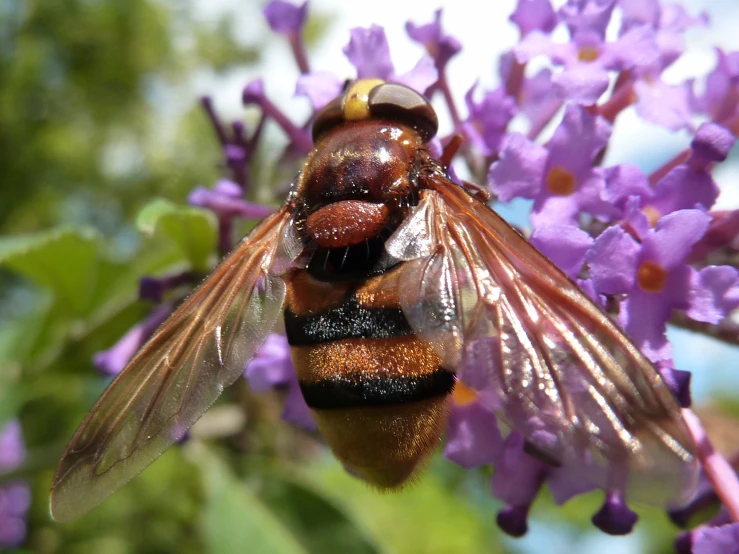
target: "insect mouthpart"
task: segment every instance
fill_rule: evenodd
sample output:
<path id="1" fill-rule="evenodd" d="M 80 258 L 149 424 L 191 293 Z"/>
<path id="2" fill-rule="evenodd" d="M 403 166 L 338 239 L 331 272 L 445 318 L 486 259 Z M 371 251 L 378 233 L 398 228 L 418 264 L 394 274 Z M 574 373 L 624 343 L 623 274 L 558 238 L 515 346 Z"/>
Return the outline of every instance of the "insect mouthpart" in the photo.
<path id="1" fill-rule="evenodd" d="M 356 245 L 376 236 L 383 230 L 387 222 L 389 213 L 387 205 L 357 200 L 344 200 L 327 205 L 308 216 L 306 223 L 306 230 L 311 239 L 321 247 L 336 248 Z"/>

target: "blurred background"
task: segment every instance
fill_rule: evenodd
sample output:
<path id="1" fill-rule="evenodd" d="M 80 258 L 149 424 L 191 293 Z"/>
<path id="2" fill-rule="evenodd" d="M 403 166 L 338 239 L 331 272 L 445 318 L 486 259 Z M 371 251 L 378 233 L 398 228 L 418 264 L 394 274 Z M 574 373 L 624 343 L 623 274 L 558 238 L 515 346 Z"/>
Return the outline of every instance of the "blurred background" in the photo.
<path id="1" fill-rule="evenodd" d="M 669 553 L 676 530 L 659 509 L 639 507 L 641 522 L 629 537 L 606 537 L 592 527 L 590 519 L 602 500 L 597 492 L 556 508 L 546 494 L 535 504 L 528 535 L 520 541 L 501 536 L 494 522 L 500 504 L 489 496 L 489 470 L 466 471 L 438 456 L 417 484 L 398 494 L 379 495 L 345 474 L 322 445 L 320 438 L 282 423 L 280 393 L 254 395 L 242 381 L 226 392 L 184 445 L 171 448 L 143 474 L 90 514 L 67 524 L 55 524 L 48 515 L 48 488 L 66 442 L 108 382 L 92 365 L 93 354 L 109 347 L 151 310 L 151 305 L 137 299 L 138 278 L 188 266 L 187 252 L 160 234 L 143 235 L 136 226 L 137 213 L 156 197 L 182 204 L 195 185 L 212 186 L 223 174 L 219 145 L 197 99 L 210 94 L 224 119 L 239 118 L 254 126 L 258 115 L 240 106 L 241 89 L 250 79 L 263 76 L 268 97 L 299 122 L 310 112 L 305 100 L 292 98 L 297 71 L 287 43 L 270 31 L 261 14 L 263 3 L 245 0 L 3 0 L 0 6 L 0 430 L 20 423 L 25 449 L 10 440 L 0 441 L 0 539 L 23 533 L 21 544 L 7 552 L 62 553 L 303 553 L 336 552 L 381 553 L 530 552 Z M 354 75 L 342 52 L 350 28 L 378 23 L 386 27 L 396 68 L 401 72 L 413 67 L 422 51 L 405 37 L 404 21 L 431 22 L 436 5 L 426 1 L 345 3 L 312 1 L 306 35 L 313 68 Z M 506 21 L 516 2 L 504 0 L 481 10 L 478 2 L 455 1 L 444 12 L 444 26 L 465 48 L 449 67 L 458 102 L 477 78 L 485 88 L 497 85 L 497 56 L 514 45 L 518 34 Z M 694 371 L 694 394 L 704 407 L 708 424 L 730 445 L 739 434 L 736 393 L 737 349 L 673 329 L 678 367 Z M 714 65 L 713 45 L 739 50 L 739 7 L 734 0 L 683 2 L 693 14 L 706 9 L 714 20 L 711 29 L 689 31 L 689 52 L 670 75 L 676 81 L 706 74 Z M 609 152 L 613 162 L 632 160 L 649 172 L 689 143 L 689 136 L 640 125 L 625 133 Z M 273 166 L 286 140 L 271 127 L 253 165 L 258 200 L 276 205 L 292 174 Z M 734 158 L 719 169 L 722 208 L 739 208 L 739 169 Z M 1 487 L 25 482 L 31 489 L 27 518 L 8 516 L 9 496 Z M 526 226 L 526 204 L 503 208 L 506 216 Z"/>

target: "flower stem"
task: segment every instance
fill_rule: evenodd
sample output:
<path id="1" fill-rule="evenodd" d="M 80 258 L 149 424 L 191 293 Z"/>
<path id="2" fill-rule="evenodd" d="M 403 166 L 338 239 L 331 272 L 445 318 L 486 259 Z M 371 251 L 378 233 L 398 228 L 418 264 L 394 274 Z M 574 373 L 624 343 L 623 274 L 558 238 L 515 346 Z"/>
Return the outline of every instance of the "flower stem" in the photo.
<path id="1" fill-rule="evenodd" d="M 618 114 L 626 108 L 635 102 L 635 97 L 633 89 L 633 83 L 628 79 L 615 89 L 609 100 L 597 107 L 597 113 L 613 124 Z"/>
<path id="2" fill-rule="evenodd" d="M 209 96 L 203 96 L 200 100 L 201 104 L 205 110 L 208 117 L 216 133 L 218 139 L 221 145 L 224 146 L 228 143 L 224 128 L 217 116 L 213 107 L 212 100 Z"/>
<path id="3" fill-rule="evenodd" d="M 669 321 L 670 324 L 693 332 L 702 334 L 732 345 L 739 345 L 739 328 L 729 316 L 717 325 L 711 323 L 696 321 L 687 316 L 686 312 L 673 311 Z"/>
<path id="4" fill-rule="evenodd" d="M 451 116 L 454 125 L 454 129 L 458 129 L 461 122 L 459 115 L 459 113 L 452 95 L 444 70 L 440 68 L 438 80 L 436 85 L 443 95 Z"/>
<path id="5" fill-rule="evenodd" d="M 298 35 L 291 35 L 289 40 L 292 50 L 292 51 L 301 74 L 305 74 L 310 73 L 310 68 L 308 59 L 302 36 Z"/>
<path id="6" fill-rule="evenodd" d="M 676 167 L 687 162 L 692 153 L 692 148 L 687 148 L 679 153 L 671 159 L 649 175 L 649 182 L 651 186 L 654 186 L 671 171 Z"/>
<path id="7" fill-rule="evenodd" d="M 731 517 L 732 521 L 739 522 L 739 481 L 735 472 L 726 459 L 714 449 L 697 415 L 691 409 L 683 409 L 682 413 L 689 430 L 697 446 L 697 455 L 705 475 L 713 487 L 717 495 Z"/>
<path id="8" fill-rule="evenodd" d="M 513 56 L 512 66 L 505 83 L 505 90 L 507 95 L 515 99 L 517 105 L 520 105 L 520 96 L 523 87 L 526 65 L 520 62 Z"/>
<path id="9" fill-rule="evenodd" d="M 230 217 L 219 217 L 218 222 L 218 245 L 219 253 L 221 257 L 225 256 L 233 247 L 233 219 Z"/>
<path id="10" fill-rule="evenodd" d="M 281 111 L 268 99 L 265 96 L 260 103 L 265 114 L 273 119 L 285 132 L 300 151 L 305 154 L 309 153 L 313 148 L 313 143 L 310 135 L 306 132 L 297 126 Z"/>

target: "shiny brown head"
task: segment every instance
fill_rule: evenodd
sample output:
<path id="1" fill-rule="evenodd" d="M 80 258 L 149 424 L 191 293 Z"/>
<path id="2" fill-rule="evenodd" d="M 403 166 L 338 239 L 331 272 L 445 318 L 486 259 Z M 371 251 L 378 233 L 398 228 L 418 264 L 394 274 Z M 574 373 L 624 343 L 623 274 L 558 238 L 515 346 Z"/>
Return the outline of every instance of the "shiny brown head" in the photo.
<path id="1" fill-rule="evenodd" d="M 321 110 L 315 120 L 312 130 L 314 143 L 318 143 L 320 138 L 328 131 L 345 122 L 365 120 L 372 118 L 403 122 L 417 131 L 425 143 L 434 137 L 438 129 L 438 119 L 434 110 L 424 96 L 407 86 L 396 83 L 388 83 L 378 79 L 362 79 L 349 86 L 344 94 L 336 98 Z"/>

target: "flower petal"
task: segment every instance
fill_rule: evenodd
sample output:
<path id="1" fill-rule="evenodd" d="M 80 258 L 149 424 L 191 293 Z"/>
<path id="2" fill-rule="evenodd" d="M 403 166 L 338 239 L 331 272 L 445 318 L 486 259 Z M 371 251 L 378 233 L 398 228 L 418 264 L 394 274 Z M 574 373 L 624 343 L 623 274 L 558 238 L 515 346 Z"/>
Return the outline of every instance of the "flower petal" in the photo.
<path id="1" fill-rule="evenodd" d="M 297 35 L 301 30 L 306 21 L 308 3 L 307 0 L 300 6 L 296 6 L 288 2 L 280 0 L 273 0 L 264 8 L 263 13 L 271 29 L 278 33 L 288 35 Z"/>
<path id="2" fill-rule="evenodd" d="M 503 446 L 503 439 L 498 428 L 497 420 L 493 412 L 476 401 L 466 405 L 454 405 L 450 414 L 444 456 L 463 467 L 470 468 L 493 463 L 502 450 Z"/>
<path id="3" fill-rule="evenodd" d="M 567 225 L 545 224 L 535 228 L 529 241 L 544 254 L 572 279 L 577 277 L 582 267 L 587 252 L 593 244 L 593 239 L 588 233 L 576 227 Z"/>
<path id="4" fill-rule="evenodd" d="M 307 97 L 315 111 L 320 110 L 341 93 L 343 86 L 343 81 L 333 73 L 326 71 L 319 71 L 300 75 L 297 81 L 295 94 L 298 96 L 303 96 Z"/>
<path id="5" fill-rule="evenodd" d="M 712 218 L 709 215 L 700 210 L 692 209 L 685 209 L 666 215 L 659 220 L 655 229 L 643 239 L 643 259 L 654 261 L 666 269 L 673 268 L 683 263 L 691 251 L 693 245 L 701 239 L 707 230 Z"/>
<path id="6" fill-rule="evenodd" d="M 585 257 L 589 267 L 589 272 L 596 290 L 603 294 L 620 294 L 628 292 L 632 287 L 635 279 L 638 256 L 640 250 L 639 246 L 633 238 L 620 227 L 612 226 L 599 235 Z"/>
<path id="7" fill-rule="evenodd" d="M 537 495 L 549 466 L 527 454 L 524 450 L 524 438 L 516 432 L 511 432 L 505 440 L 501 455 L 496 463 L 494 473 L 491 480 L 491 487 L 493 495 L 507 503 L 514 506 L 528 506 Z"/>
<path id="8" fill-rule="evenodd" d="M 504 202 L 509 201 L 515 197 L 533 198 L 541 187 L 544 169 L 548 153 L 547 149 L 531 141 L 521 134 L 511 132 L 500 153 L 500 159 L 491 165 L 488 175 L 488 180 L 492 191 Z"/>
<path id="9" fill-rule="evenodd" d="M 19 421 L 15 420 L 10 420 L 0 431 L 0 474 L 8 472 L 16 468 L 22 463 L 26 456 L 26 451 L 23 439 L 21 426 Z"/>
<path id="10" fill-rule="evenodd" d="M 558 22 L 557 15 L 548 0 L 519 0 L 514 11 L 509 18 L 519 29 L 522 36 L 524 36 L 535 30 L 542 31 L 548 33 L 552 31 Z"/>
<path id="11" fill-rule="evenodd" d="M 671 307 L 668 299 L 663 295 L 645 292 L 635 286 L 626 300 L 622 302 L 619 317 L 619 322 L 635 343 L 651 361 L 656 362 L 671 359 L 672 349 L 666 337 L 666 323 L 669 318 Z"/>
<path id="12" fill-rule="evenodd" d="M 739 274 L 735 268 L 728 266 L 711 266 L 694 273 L 691 284 L 690 301 L 690 307 L 687 313 L 693 320 L 717 324 L 735 308 L 739 305 Z"/>
<path id="13" fill-rule="evenodd" d="M 390 78 L 391 81 L 403 84 L 415 90 L 423 92 L 437 82 L 438 78 L 438 71 L 431 57 L 424 55 L 410 71 L 399 75 L 392 75 Z"/>
<path id="14" fill-rule="evenodd" d="M 706 528 L 696 539 L 693 546 L 693 554 L 739 554 L 739 523 L 734 523 L 713 528 Z"/>
<path id="15" fill-rule="evenodd" d="M 245 369 L 245 376 L 249 382 L 250 388 L 256 392 L 263 392 L 275 387 L 287 384 L 293 377 L 295 373 L 286 336 L 275 333 L 271 333 Z"/>
<path id="16" fill-rule="evenodd" d="M 389 79 L 393 72 L 393 67 L 390 57 L 389 47 L 384 29 L 376 24 L 368 28 L 352 28 L 350 41 L 343 51 L 357 71 L 358 79 L 371 78 Z"/>

